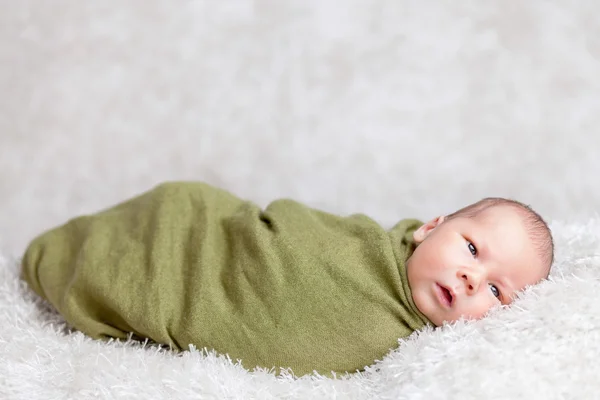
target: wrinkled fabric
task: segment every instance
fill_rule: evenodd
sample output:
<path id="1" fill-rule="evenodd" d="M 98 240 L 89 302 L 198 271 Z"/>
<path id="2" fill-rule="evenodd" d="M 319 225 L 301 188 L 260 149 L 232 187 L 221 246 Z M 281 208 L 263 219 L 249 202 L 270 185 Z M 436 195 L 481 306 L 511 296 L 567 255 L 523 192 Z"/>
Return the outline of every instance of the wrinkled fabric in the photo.
<path id="1" fill-rule="evenodd" d="M 429 323 L 413 304 L 406 276 L 406 262 L 413 249 L 412 232 L 422 224 L 416 220 L 404 220 L 388 231 L 363 214 L 341 217 L 315 210 L 291 200 L 277 200 L 264 209 L 207 184 L 192 182 L 174 182 L 160 185 L 148 192 L 97 214 L 79 217 L 38 237 L 30 244 L 23 258 L 22 275 L 32 289 L 52 304 L 73 327 L 94 338 L 126 338 L 129 333 L 180 349 L 187 349 L 190 344 L 228 354 L 233 360 L 240 359 L 244 367 L 289 368 L 298 376 L 309 373 L 354 372 L 372 364 L 398 345 L 398 340 Z"/>

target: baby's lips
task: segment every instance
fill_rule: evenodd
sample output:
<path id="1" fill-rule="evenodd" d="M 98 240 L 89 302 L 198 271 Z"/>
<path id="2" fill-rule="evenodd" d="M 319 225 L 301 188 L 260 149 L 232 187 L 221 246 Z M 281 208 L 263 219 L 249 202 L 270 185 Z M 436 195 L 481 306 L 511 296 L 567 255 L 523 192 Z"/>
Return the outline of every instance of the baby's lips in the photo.
<path id="1" fill-rule="evenodd" d="M 442 300 L 444 304 L 451 307 L 453 303 L 454 299 L 453 293 L 451 289 L 439 283 L 436 284 L 439 288 L 439 296 L 441 296 L 443 300 Z"/>
<path id="2" fill-rule="evenodd" d="M 450 293 L 451 299 L 451 305 L 453 304 L 455 299 L 456 299 L 456 292 L 451 288 L 447 288 L 448 292 Z"/>
<path id="3" fill-rule="evenodd" d="M 449 299 L 450 306 L 452 306 L 454 302 L 455 296 L 454 292 L 450 288 L 444 287 L 444 288 L 447 292 L 450 298 Z"/>

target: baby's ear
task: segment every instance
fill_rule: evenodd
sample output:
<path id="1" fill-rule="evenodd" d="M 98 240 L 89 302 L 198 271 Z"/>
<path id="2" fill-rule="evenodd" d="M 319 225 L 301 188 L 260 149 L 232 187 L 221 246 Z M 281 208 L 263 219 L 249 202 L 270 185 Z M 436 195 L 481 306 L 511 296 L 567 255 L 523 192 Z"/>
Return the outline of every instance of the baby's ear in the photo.
<path id="1" fill-rule="evenodd" d="M 419 244 L 424 241 L 427 236 L 438 226 L 445 221 L 446 217 L 444 216 L 439 216 L 424 224 L 416 230 L 413 234 L 413 238 L 416 244 Z"/>

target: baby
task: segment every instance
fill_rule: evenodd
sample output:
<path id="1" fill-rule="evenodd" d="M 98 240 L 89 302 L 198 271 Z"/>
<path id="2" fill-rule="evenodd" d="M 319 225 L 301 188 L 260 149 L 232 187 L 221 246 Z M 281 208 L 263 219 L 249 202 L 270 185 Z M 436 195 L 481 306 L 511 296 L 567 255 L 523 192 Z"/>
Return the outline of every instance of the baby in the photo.
<path id="1" fill-rule="evenodd" d="M 204 183 L 177 182 L 163 184 L 144 194 L 102 212 L 74 219 L 36 238 L 27 249 L 22 262 L 22 275 L 32 289 L 54 306 L 71 326 L 95 338 L 147 338 L 176 349 L 207 348 L 240 360 L 244 367 L 289 368 L 298 376 L 310 373 L 354 372 L 382 358 L 405 337 L 429 324 L 437 326 L 463 318 L 482 318 L 493 306 L 509 304 L 520 290 L 547 277 L 554 256 L 551 232 L 541 217 L 522 203 L 498 198 L 485 199 L 445 217 L 438 217 L 424 224 L 414 219 L 402 220 L 389 231 L 362 214 L 342 217 L 318 211 L 290 200 L 277 200 L 264 209 Z"/>

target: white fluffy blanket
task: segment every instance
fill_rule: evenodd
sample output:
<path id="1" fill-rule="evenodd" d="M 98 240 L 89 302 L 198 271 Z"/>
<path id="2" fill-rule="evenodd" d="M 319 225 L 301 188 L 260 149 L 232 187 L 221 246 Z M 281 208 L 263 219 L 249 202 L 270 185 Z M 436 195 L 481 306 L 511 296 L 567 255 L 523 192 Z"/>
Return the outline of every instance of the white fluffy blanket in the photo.
<path id="1" fill-rule="evenodd" d="M 0 399 L 250 399 L 283 399 L 592 398 L 600 392 L 600 219 L 596 216 L 599 203 L 600 97 L 600 4 L 596 1 L 449 1 L 207 0 L 108 0 L 99 2 L 19 0 L 4 4 L 0 13 Z M 342 214 L 364 212 L 388 226 L 405 217 L 432 218 L 486 196 L 508 196 L 531 204 L 551 221 L 557 244 L 557 260 L 551 280 L 527 291 L 511 308 L 495 310 L 486 320 L 457 324 L 416 335 L 363 374 L 337 379 L 276 377 L 264 371 L 249 372 L 216 355 L 194 351 L 179 356 L 134 344 L 100 343 L 66 331 L 62 321 L 22 287 L 17 278 L 18 259 L 32 236 L 73 216 L 106 207 L 167 179 L 198 179 L 215 184 L 262 204 L 279 197 L 291 197 L 325 210 Z"/>
<path id="2" fill-rule="evenodd" d="M 0 355 L 0 393 L 7 399 L 80 399 L 95 398 L 118 399 L 315 399 L 319 398 L 360 399 L 527 398 L 590 398 L 600 390 L 597 377 L 600 373 L 600 308 L 597 301 L 600 288 L 600 219 L 587 224 L 553 225 L 561 249 L 552 279 L 528 290 L 510 308 L 494 310 L 488 318 L 475 322 L 463 322 L 414 335 L 364 373 L 332 379 L 310 375 L 296 380 L 288 376 L 277 377 L 265 371 L 248 372 L 225 357 L 200 351 L 187 352 L 180 355 L 130 343 L 102 343 L 89 339 L 80 333 L 68 334 L 62 321 L 29 293 L 18 279 L 15 259 L 0 258 Z"/>

